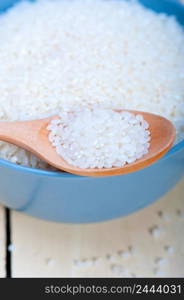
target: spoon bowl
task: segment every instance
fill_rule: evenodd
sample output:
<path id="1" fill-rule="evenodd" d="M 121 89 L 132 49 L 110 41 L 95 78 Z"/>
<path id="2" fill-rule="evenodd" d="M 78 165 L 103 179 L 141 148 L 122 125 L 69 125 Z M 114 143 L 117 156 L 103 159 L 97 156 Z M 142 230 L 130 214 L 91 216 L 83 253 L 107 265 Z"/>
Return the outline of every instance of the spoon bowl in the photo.
<path id="1" fill-rule="evenodd" d="M 54 119 L 58 119 L 57 115 L 38 120 L 26 121 L 0 122 L 0 140 L 5 141 L 23 148 L 31 152 L 38 157 L 54 167 L 63 171 L 83 176 L 110 176 L 124 174 L 144 168 L 150 165 L 161 157 L 170 149 L 174 142 L 176 134 L 175 128 L 171 121 L 165 118 L 155 114 L 139 111 L 125 110 L 134 114 L 141 114 L 148 123 L 151 137 L 149 152 L 141 158 L 132 163 L 120 167 L 104 168 L 95 168 L 83 169 L 70 164 L 60 156 L 52 145 L 48 138 L 49 132 L 47 128 L 48 124 Z"/>

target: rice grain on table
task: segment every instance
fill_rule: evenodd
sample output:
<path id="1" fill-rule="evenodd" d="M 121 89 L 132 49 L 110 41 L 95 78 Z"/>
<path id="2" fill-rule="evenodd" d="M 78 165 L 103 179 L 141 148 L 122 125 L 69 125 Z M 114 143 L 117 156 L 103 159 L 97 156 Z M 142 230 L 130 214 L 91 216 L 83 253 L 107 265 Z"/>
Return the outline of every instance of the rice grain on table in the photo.
<path id="1" fill-rule="evenodd" d="M 77 106 L 88 107 L 98 103 L 105 108 L 131 109 L 142 110 L 163 115 L 173 121 L 177 129 L 177 141 L 184 139 L 184 33 L 182 28 L 173 17 L 169 17 L 164 14 L 158 14 L 145 8 L 134 1 L 100 0 L 39 0 L 35 2 L 22 2 L 0 16 L 0 120 L 20 120 L 40 118 L 64 111 L 68 111 Z M 4 158 L 17 163 L 34 167 L 44 168 L 48 166 L 28 152 L 6 143 L 0 142 L 0 157 Z"/>

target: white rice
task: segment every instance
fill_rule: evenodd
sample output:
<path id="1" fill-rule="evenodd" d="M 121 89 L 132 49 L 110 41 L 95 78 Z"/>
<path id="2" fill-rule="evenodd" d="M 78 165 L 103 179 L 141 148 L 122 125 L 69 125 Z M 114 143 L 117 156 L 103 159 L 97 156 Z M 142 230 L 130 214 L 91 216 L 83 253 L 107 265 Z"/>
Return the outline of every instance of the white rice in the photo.
<path id="1" fill-rule="evenodd" d="M 68 111 L 75 106 L 82 106 L 98 104 L 105 108 L 130 109 L 142 110 L 163 115 L 173 121 L 177 129 L 177 141 L 184 139 L 184 33 L 182 28 L 173 17 L 155 13 L 146 9 L 134 1 L 98 0 L 39 0 L 35 3 L 21 2 L 0 17 L 0 120 L 20 120 L 40 118 L 60 112 Z M 0 156 L 17 163 L 34 167 L 45 167 L 48 166 L 29 153 L 14 146 L 0 142 Z"/>
<path id="2" fill-rule="evenodd" d="M 135 115 L 128 112 L 117 112 L 107 109 L 96 108 L 94 109 L 85 109 L 74 112 L 69 112 L 61 115 L 59 119 L 52 120 L 47 129 L 50 130 L 49 139 L 59 155 L 60 155 L 69 163 L 80 168 L 105 168 L 120 167 L 133 162 L 142 157 L 143 155 L 148 153 L 150 137 L 149 125 L 140 114 Z"/>

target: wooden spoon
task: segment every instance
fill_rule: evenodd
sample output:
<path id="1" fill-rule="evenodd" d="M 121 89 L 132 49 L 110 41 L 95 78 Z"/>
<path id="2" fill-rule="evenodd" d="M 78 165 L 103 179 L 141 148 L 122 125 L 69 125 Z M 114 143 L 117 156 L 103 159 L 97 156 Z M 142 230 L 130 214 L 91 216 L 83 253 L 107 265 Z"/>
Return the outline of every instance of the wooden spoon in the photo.
<path id="1" fill-rule="evenodd" d="M 0 139 L 23 148 L 29 151 L 49 164 L 64 171 L 84 176 L 106 176 L 123 174 L 139 170 L 148 166 L 164 155 L 171 147 L 175 139 L 176 133 L 174 125 L 167 119 L 158 115 L 145 112 L 126 110 L 134 114 L 141 114 L 145 120 L 149 123 L 149 129 L 151 134 L 151 138 L 149 152 L 140 159 L 134 162 L 121 167 L 105 168 L 100 169 L 96 168 L 92 169 L 83 169 L 69 164 L 57 153 L 48 138 L 49 131 L 47 129 L 48 124 L 54 119 L 58 118 L 58 116 L 54 116 L 40 120 L 26 121 L 0 122 Z"/>

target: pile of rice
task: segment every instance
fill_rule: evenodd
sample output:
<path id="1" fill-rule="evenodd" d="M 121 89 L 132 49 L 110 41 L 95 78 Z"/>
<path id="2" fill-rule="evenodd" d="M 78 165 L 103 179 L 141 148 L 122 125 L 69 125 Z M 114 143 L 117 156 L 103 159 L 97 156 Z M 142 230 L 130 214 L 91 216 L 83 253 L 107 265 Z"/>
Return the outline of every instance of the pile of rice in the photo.
<path id="1" fill-rule="evenodd" d="M 128 163 L 132 163 L 143 156 L 143 155 L 148 153 L 150 137 L 149 125 L 140 114 L 135 115 L 128 112 L 118 112 L 107 109 L 95 108 L 97 109 L 84 109 L 74 112 L 70 112 L 62 114 L 59 119 L 52 120 L 47 129 L 50 130 L 49 139 L 59 155 L 60 155 L 69 163 L 80 168 L 104 168 L 121 167 Z"/>
<path id="2" fill-rule="evenodd" d="M 104 108 L 142 110 L 163 115 L 173 121 L 177 129 L 177 141 L 184 139 L 184 33 L 182 28 L 173 17 L 169 17 L 163 14 L 157 14 L 143 7 L 134 1 L 100 0 L 39 0 L 35 2 L 21 2 L 0 17 L 0 120 L 20 120 L 41 118 L 47 116 L 72 110 L 79 106 L 84 107 L 99 104 Z M 36 158 L 32 154 L 1 141 L 0 146 L 0 157 L 4 158 L 17 163 L 34 167 L 44 168 L 48 166 Z"/>

